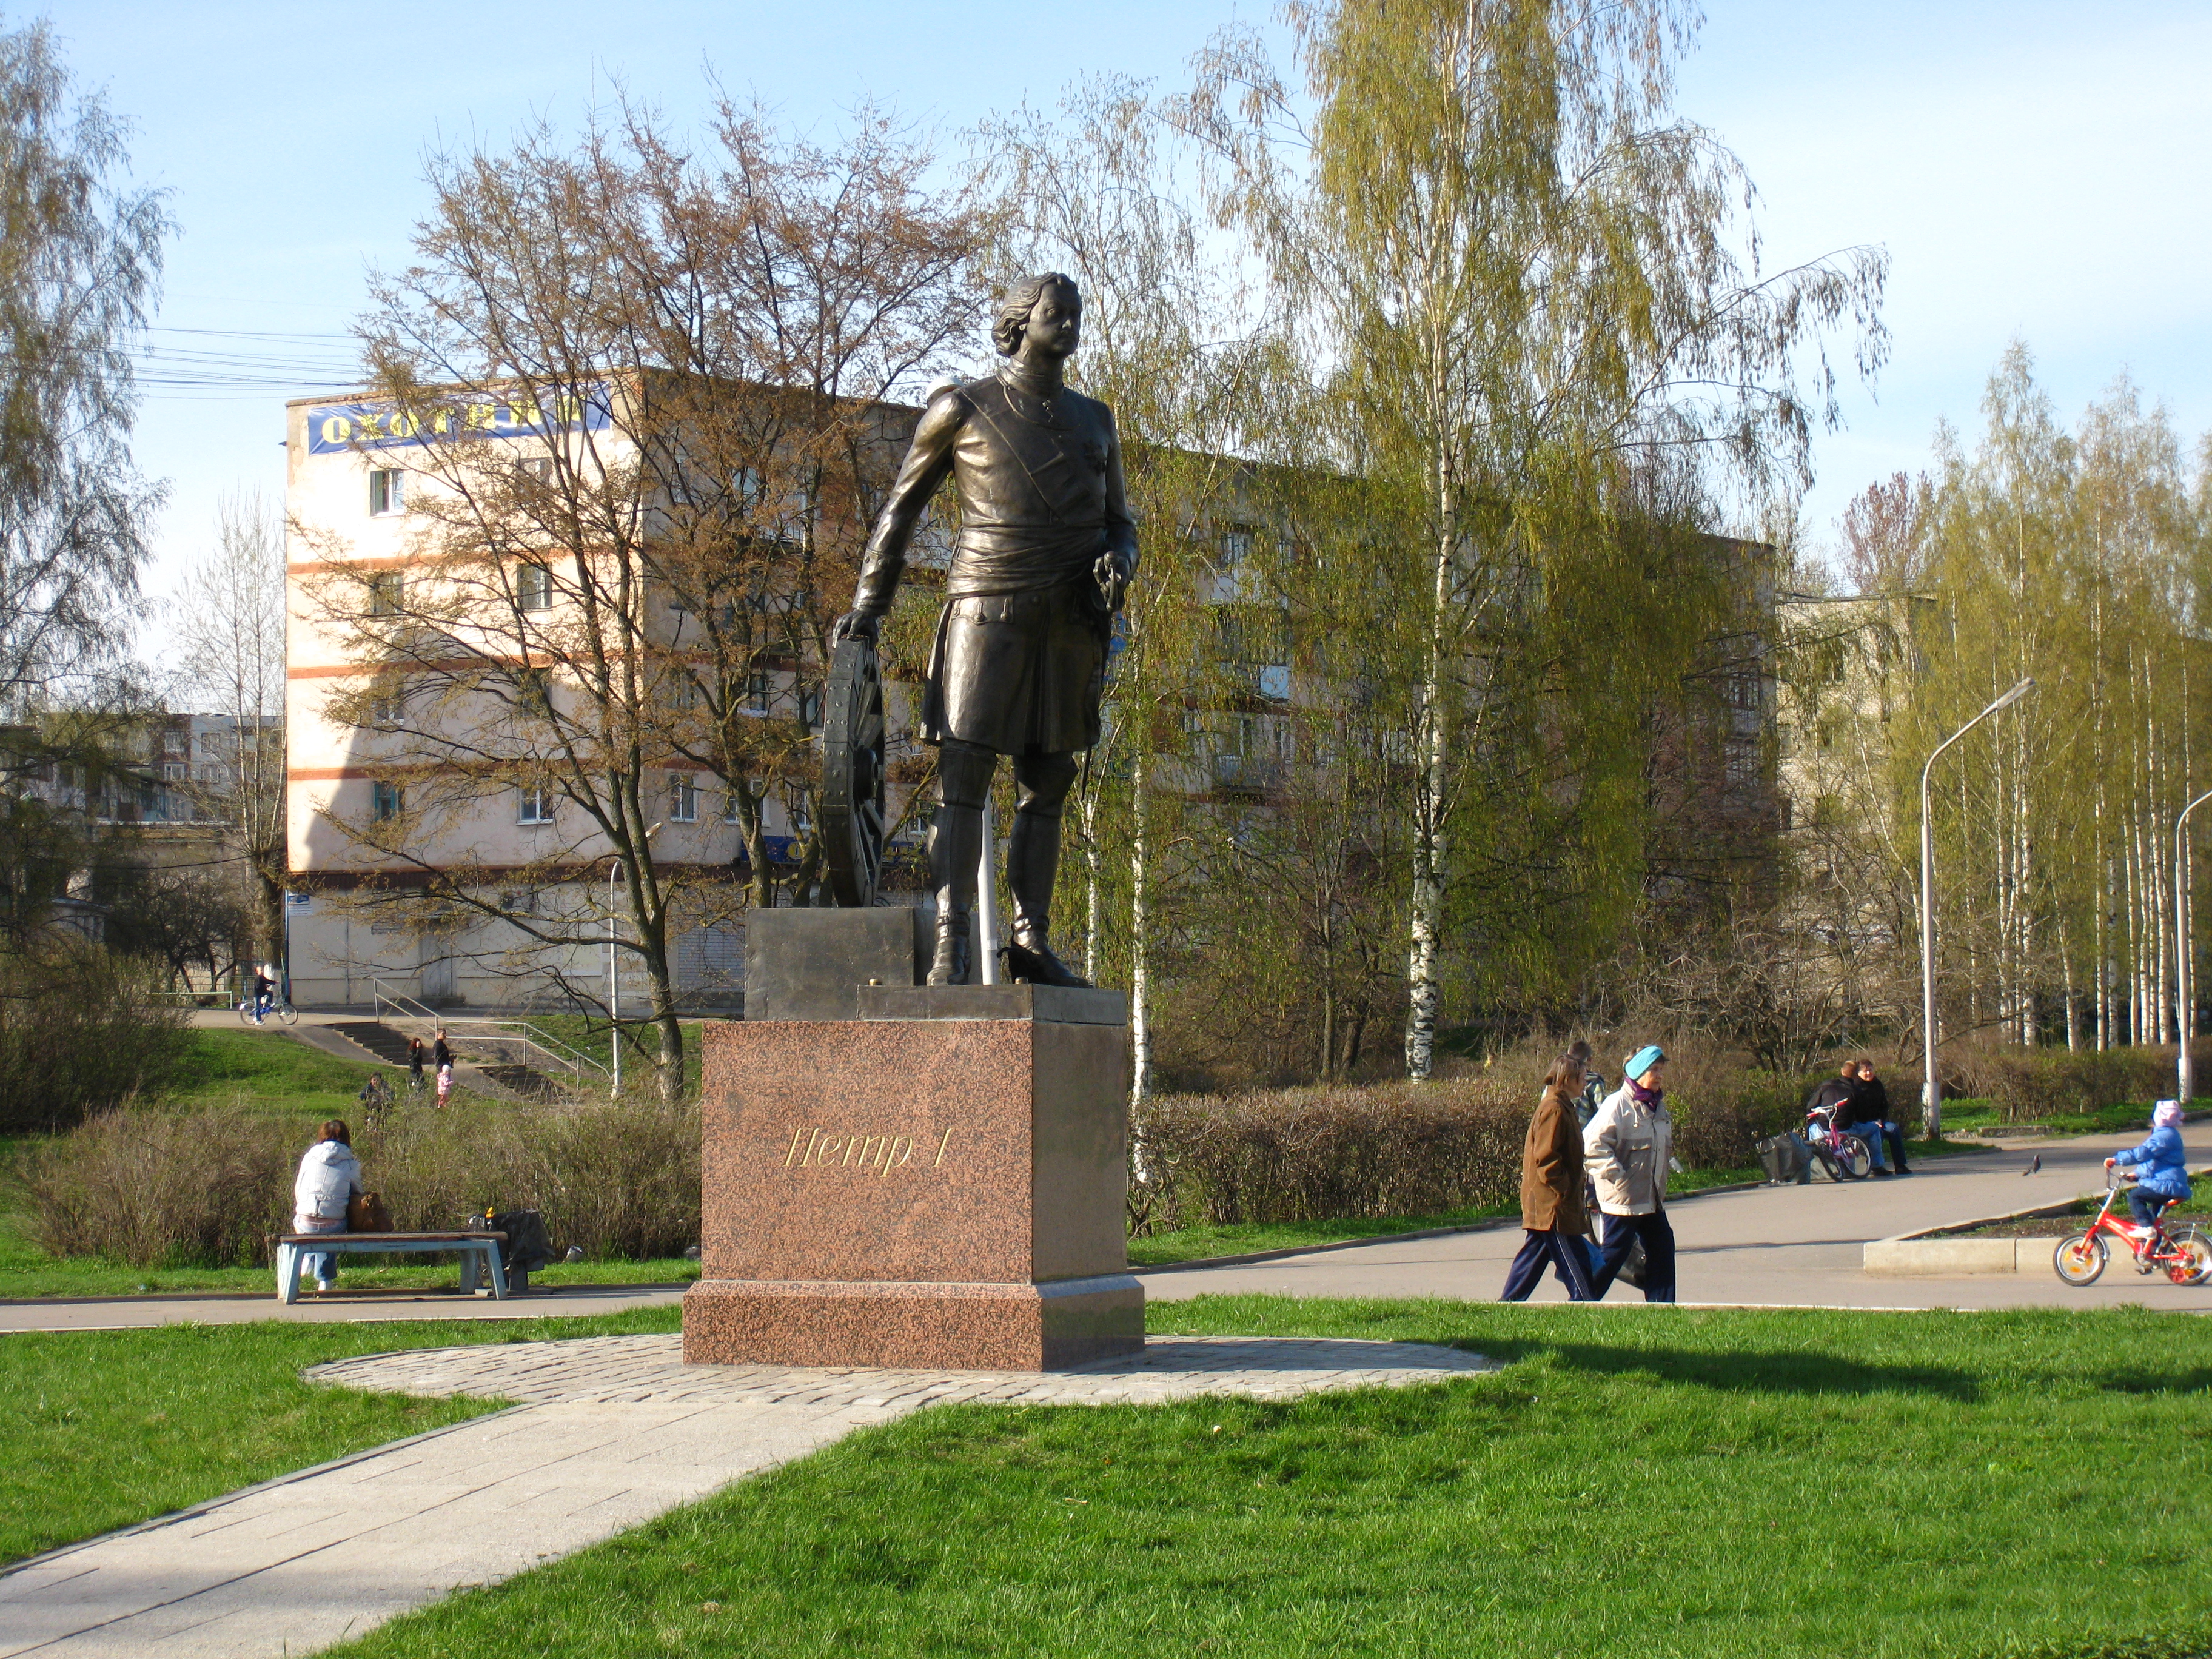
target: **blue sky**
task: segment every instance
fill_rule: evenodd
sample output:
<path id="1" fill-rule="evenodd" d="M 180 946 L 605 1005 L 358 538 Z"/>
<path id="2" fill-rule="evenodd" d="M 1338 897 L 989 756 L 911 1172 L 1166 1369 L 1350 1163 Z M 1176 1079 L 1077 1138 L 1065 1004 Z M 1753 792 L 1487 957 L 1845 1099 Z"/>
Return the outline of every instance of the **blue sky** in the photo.
<path id="1" fill-rule="evenodd" d="M 1805 522 L 1816 542 L 1867 482 L 1926 465 L 1938 417 L 1972 429 L 1983 381 L 2011 337 L 2025 337 L 2068 419 L 2124 369 L 2191 439 L 2212 425 L 2212 221 L 2204 211 L 2212 112 L 2200 76 L 2212 56 L 2212 6 L 2179 3 L 1804 4 L 1804 0 L 1711 0 L 1698 51 L 1683 69 L 1680 110 L 1729 140 L 1758 182 L 1770 266 L 1866 241 L 1890 249 L 1893 358 L 1874 392 L 1847 388 L 1848 429 L 1822 440 Z M 1076 75 L 1100 70 L 1172 81 L 1212 30 L 1238 17 L 1273 28 L 1269 9 L 1147 0 L 1060 12 L 1007 0 L 943 4 L 572 3 L 572 0 L 361 6 L 64 0 L 50 11 L 72 65 L 136 123 L 138 176 L 172 188 L 183 234 L 172 250 L 160 350 L 267 356 L 277 377 L 322 365 L 343 378 L 345 330 L 363 303 L 366 270 L 404 259 L 426 149 L 501 141 L 536 114 L 573 124 L 619 78 L 683 120 L 703 108 L 706 63 L 734 90 L 756 90 L 796 123 L 827 125 L 866 96 L 952 131 L 1024 100 L 1046 104 Z M 149 586 L 164 592 L 207 542 L 217 492 L 245 484 L 281 495 L 283 389 L 151 388 L 139 429 L 141 465 L 174 485 Z"/>

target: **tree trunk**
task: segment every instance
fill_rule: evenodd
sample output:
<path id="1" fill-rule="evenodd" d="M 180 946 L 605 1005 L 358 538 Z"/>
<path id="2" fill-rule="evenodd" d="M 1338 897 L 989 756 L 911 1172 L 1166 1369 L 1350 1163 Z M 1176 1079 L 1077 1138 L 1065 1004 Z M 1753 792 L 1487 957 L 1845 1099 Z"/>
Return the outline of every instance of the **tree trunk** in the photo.
<path id="1" fill-rule="evenodd" d="M 1417 1082 L 1431 1077 L 1440 1000 L 1439 960 L 1448 879 L 1446 824 L 1449 747 L 1447 653 L 1444 630 L 1450 595 L 1453 550 L 1450 491 L 1440 489 L 1440 523 L 1435 550 L 1425 671 L 1415 722 L 1417 756 L 1408 960 L 1409 1005 L 1404 1050 L 1407 1076 Z"/>
<path id="2" fill-rule="evenodd" d="M 1149 1021 L 1148 805 L 1146 789 L 1148 763 L 1141 754 L 1135 761 L 1130 859 L 1132 889 L 1130 951 L 1130 1012 L 1133 1063 L 1131 1089 L 1133 1108 L 1152 1093 L 1152 1042 Z M 1135 1152 L 1137 1178 L 1144 1179 L 1141 1146 Z"/>

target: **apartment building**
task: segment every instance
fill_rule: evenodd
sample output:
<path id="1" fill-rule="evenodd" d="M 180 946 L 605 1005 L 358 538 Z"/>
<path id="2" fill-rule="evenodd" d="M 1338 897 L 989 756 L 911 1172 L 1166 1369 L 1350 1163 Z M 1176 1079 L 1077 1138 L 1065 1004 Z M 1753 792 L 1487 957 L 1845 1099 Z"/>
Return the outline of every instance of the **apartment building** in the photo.
<path id="1" fill-rule="evenodd" d="M 641 979 L 609 985 L 605 930 L 624 905 L 608 890 L 611 845 L 587 812 L 529 778 L 526 755 L 507 746 L 506 784 L 480 787 L 469 778 L 471 732 L 482 732 L 489 756 L 513 709 L 463 674 L 398 672 L 373 658 L 332 593 L 352 586 L 370 625 L 386 611 L 430 629 L 438 607 L 422 595 L 456 587 L 436 533 L 457 488 L 456 453 L 472 478 L 511 472 L 521 487 L 568 465 L 617 473 L 637 454 L 620 401 L 651 392 L 618 384 L 554 410 L 489 397 L 462 398 L 424 421 L 364 401 L 297 400 L 288 406 L 288 842 L 291 869 L 307 896 L 293 911 L 293 993 L 301 1003 L 362 1005 L 380 991 L 444 1006 L 556 1006 L 618 994 L 633 1013 L 643 1006 Z M 750 869 L 736 801 L 711 772 L 671 752 L 642 781 L 657 866 L 701 895 L 729 891 Z M 694 1009 L 728 1007 L 743 987 L 743 905 L 703 902 L 675 926 L 671 961 L 681 998 Z M 503 596 L 516 642 L 501 648 L 456 599 L 443 626 L 460 653 L 514 662 L 575 609 L 556 560 L 532 565 L 524 554 Z M 799 662 L 764 653 L 747 674 L 741 715 L 819 727 Z M 634 611 L 641 651 L 667 665 L 703 649 L 702 623 L 673 590 L 647 592 Z M 513 921 L 392 902 L 433 870 L 464 871 Z M 763 852 L 787 877 L 805 859 L 810 825 L 773 796 L 764 803 Z M 895 467 L 919 410 L 888 405 L 870 412 L 884 477 Z M 912 834 L 891 868 L 919 889 Z M 916 549 L 923 574 L 943 557 L 942 537 Z M 405 845 L 379 842 L 378 825 L 408 823 Z M 544 670 L 544 696 L 566 696 L 558 665 Z M 678 675 L 665 693 L 678 707 L 696 690 Z"/>

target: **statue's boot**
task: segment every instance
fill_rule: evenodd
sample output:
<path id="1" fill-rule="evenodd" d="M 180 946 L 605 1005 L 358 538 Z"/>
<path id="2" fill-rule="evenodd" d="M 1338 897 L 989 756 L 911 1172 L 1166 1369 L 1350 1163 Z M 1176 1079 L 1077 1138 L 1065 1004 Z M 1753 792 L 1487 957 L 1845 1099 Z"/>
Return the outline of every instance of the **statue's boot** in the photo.
<path id="1" fill-rule="evenodd" d="M 1059 860 L 1062 805 L 1077 769 L 1072 755 L 1024 757 L 1015 765 L 1020 795 L 1008 844 L 1007 878 L 1014 912 L 1011 941 L 1006 951 L 1008 977 L 1046 985 L 1087 988 L 1091 982 L 1073 972 L 1054 952 L 1048 942 L 1048 921 Z"/>
<path id="2" fill-rule="evenodd" d="M 941 747 L 939 767 L 939 805 L 929 837 L 929 856 L 938 907 L 936 946 L 925 983 L 933 986 L 967 984 L 971 981 L 970 918 L 975 896 L 982 848 L 983 809 L 998 757 L 992 752 L 949 742 Z"/>

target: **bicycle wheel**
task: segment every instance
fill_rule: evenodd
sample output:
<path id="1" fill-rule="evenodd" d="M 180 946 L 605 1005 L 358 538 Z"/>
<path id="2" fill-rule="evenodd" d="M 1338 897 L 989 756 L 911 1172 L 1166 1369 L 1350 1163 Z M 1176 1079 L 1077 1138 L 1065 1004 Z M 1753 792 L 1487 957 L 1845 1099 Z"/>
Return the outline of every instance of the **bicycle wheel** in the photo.
<path id="1" fill-rule="evenodd" d="M 280 1024 L 286 1026 L 296 1025 L 300 1018 L 297 1011 L 288 1002 L 276 1005 L 271 1011 L 271 1016 Z"/>
<path id="2" fill-rule="evenodd" d="M 2212 1278 L 2212 1240 L 2194 1226 L 2177 1230 L 2169 1239 L 2173 1258 L 2164 1264 L 2170 1280 L 2177 1285 L 2197 1285 Z"/>
<path id="3" fill-rule="evenodd" d="M 1835 1166 L 1839 1172 L 1839 1179 L 1859 1180 L 1868 1176 L 1871 1167 L 1870 1157 L 1865 1143 L 1852 1137 L 1846 1136 L 1841 1139 L 1835 1155 Z"/>
<path id="4" fill-rule="evenodd" d="M 2094 1283 L 2106 1268 L 2110 1253 L 2103 1237 L 2083 1232 L 2061 1240 L 2054 1250 L 2053 1263 L 2058 1276 L 2068 1284 L 2081 1287 Z"/>
<path id="5" fill-rule="evenodd" d="M 256 1019 L 252 1003 L 249 1001 L 239 1006 L 236 1011 L 242 1024 L 252 1026 L 258 1023 Z"/>

